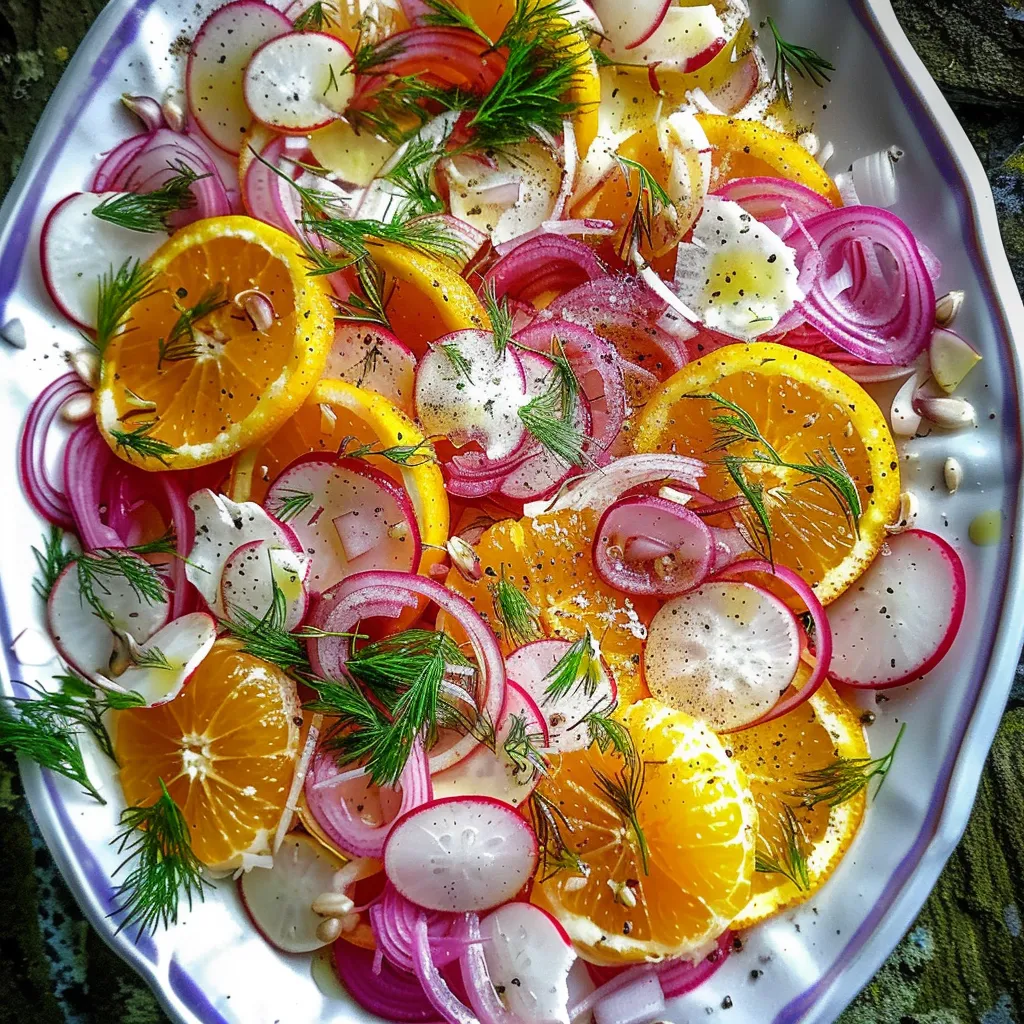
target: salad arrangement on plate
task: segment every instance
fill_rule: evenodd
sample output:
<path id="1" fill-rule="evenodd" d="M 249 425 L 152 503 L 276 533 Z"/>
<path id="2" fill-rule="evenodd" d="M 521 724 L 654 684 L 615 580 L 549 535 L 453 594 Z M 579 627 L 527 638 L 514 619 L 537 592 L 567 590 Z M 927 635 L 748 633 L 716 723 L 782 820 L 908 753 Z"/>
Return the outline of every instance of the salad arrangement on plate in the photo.
<path id="1" fill-rule="evenodd" d="M 896 214 L 898 150 L 869 154 L 830 176 L 830 149 L 793 110 L 793 90 L 825 87 L 832 64 L 749 17 L 744 1 L 378 0 L 338 4 L 236 0 L 214 11 L 193 37 L 182 91 L 123 99 L 145 128 L 105 155 L 85 186 L 52 209 L 40 245 L 41 270 L 56 307 L 82 330 L 83 344 L 31 407 L 19 445 L 24 494 L 49 525 L 36 580 L 62 673 L 2 707 L 0 743 L 108 798 L 86 770 L 86 743 L 115 762 L 124 803 L 118 897 L 122 928 L 165 928 L 213 886 L 234 885 L 255 929 L 287 955 L 330 949 L 336 975 L 355 1002 L 386 1020 L 498 1024 L 653 1021 L 718 968 L 745 930 L 813 896 L 844 857 L 899 750 L 870 750 L 853 692 L 920 683 L 955 641 L 967 590 L 961 558 L 944 538 L 915 528 L 916 498 L 900 488 L 900 438 L 973 426 L 975 410 L 954 392 L 981 357 L 952 328 L 963 294 L 934 295 L 940 263 Z M 62 480 L 46 463 L 62 423 Z M 866 389 L 903 381 L 884 409 Z M 945 482 L 954 493 L 963 473 L 950 459 Z"/>

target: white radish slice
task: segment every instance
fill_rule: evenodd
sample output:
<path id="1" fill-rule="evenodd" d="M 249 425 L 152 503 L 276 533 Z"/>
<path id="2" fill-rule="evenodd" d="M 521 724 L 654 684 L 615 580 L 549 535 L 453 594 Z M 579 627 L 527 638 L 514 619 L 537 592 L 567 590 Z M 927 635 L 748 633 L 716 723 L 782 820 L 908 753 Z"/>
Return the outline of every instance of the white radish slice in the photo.
<path id="1" fill-rule="evenodd" d="M 215 643 L 217 636 L 217 626 L 213 616 L 202 612 L 192 612 L 174 619 L 150 637 L 134 654 L 139 664 L 130 665 L 116 680 L 117 685 L 128 692 L 135 692 L 142 696 L 149 707 L 154 707 L 174 699 L 182 690 Z"/>
<path id="2" fill-rule="evenodd" d="M 317 937 L 317 930 L 325 919 L 312 910 L 312 905 L 321 895 L 334 892 L 334 879 L 345 863 L 308 835 L 289 834 L 273 858 L 273 867 L 268 870 L 257 868 L 243 874 L 239 880 L 239 893 L 244 907 L 257 930 L 270 944 L 287 953 L 304 953 L 313 951 L 329 944 Z"/>
<path id="3" fill-rule="evenodd" d="M 591 6 L 601 22 L 607 38 L 617 47 L 632 49 L 649 39 L 661 24 L 671 4 L 671 0 L 633 0 L 629 3 L 623 3 L 619 0 L 592 0 Z"/>
<path id="4" fill-rule="evenodd" d="M 327 361 L 323 377 L 340 379 L 382 395 L 407 414 L 412 415 L 416 368 L 416 358 L 405 344 L 387 329 L 365 324 L 337 322 L 334 342 Z"/>
<path id="5" fill-rule="evenodd" d="M 538 842 L 527 820 L 509 805 L 487 797 L 466 797 L 432 801 L 407 813 L 393 826 L 384 846 L 384 866 L 389 879 L 407 899 L 427 909 L 458 913 L 487 910 L 513 899 L 534 874 L 538 860 Z"/>
<path id="6" fill-rule="evenodd" d="M 961 336 L 949 329 L 937 328 L 932 335 L 929 347 L 929 360 L 932 374 L 936 382 L 944 392 L 951 393 L 956 390 L 970 371 L 983 357 Z"/>
<path id="7" fill-rule="evenodd" d="M 265 540 L 255 540 L 242 545 L 231 554 L 225 563 L 221 578 L 221 601 L 229 619 L 237 619 L 239 608 L 253 618 L 263 619 L 273 607 L 275 583 L 284 600 L 285 613 L 282 627 L 289 632 L 293 630 L 303 621 L 308 603 L 308 595 L 304 583 L 310 569 L 311 561 L 308 555 L 297 553 L 289 548 L 276 547 Z"/>
<path id="8" fill-rule="evenodd" d="M 524 1024 L 568 1023 L 569 988 L 568 975 L 577 957 L 568 935 L 555 918 L 542 908 L 526 902 L 513 901 L 485 916 L 480 925 L 481 936 L 485 941 L 482 948 L 490 979 L 502 1001 L 516 1018 Z"/>
<path id="9" fill-rule="evenodd" d="M 272 517 L 259 505 L 253 502 L 238 503 L 207 488 L 195 492 L 189 496 L 188 502 L 195 519 L 194 538 L 185 568 L 186 576 L 217 616 L 223 617 L 225 613 L 221 588 L 221 579 L 224 567 L 232 553 L 241 546 L 255 540 L 263 540 L 275 547 L 287 548 L 298 553 L 302 551 L 294 532 L 287 526 Z"/>
<path id="10" fill-rule="evenodd" d="M 147 260 L 167 237 L 162 231 L 152 233 L 132 231 L 93 216 L 93 210 L 105 200 L 115 198 L 123 193 L 108 192 L 100 194 L 74 193 L 53 207 L 43 226 L 40 245 L 42 274 L 47 291 L 62 313 L 82 327 L 94 328 L 96 324 L 98 286 L 102 274 L 117 270 L 128 260 Z"/>
<path id="11" fill-rule="evenodd" d="M 354 573 L 372 570 L 417 571 L 421 554 L 421 540 L 413 507 L 404 490 L 391 477 L 362 461 L 315 453 L 298 458 L 280 474 L 268 492 L 265 503 L 268 508 L 285 517 L 298 538 L 302 550 L 311 557 L 310 588 L 321 593 Z M 303 510 L 290 514 L 290 503 L 303 502 Z"/>
<path id="12" fill-rule="evenodd" d="M 617 687 L 611 674 L 605 666 L 596 691 L 589 695 L 582 685 L 555 699 L 546 693 L 551 681 L 550 675 L 572 645 L 569 641 L 551 639 L 535 641 L 517 649 L 506 660 L 506 672 L 540 707 L 549 736 L 548 745 L 551 750 L 560 753 L 584 749 L 589 745 L 589 730 L 584 720 L 586 715 L 596 708 L 609 708 L 617 700 Z"/>
<path id="13" fill-rule="evenodd" d="M 434 343 L 420 361 L 415 381 L 415 405 L 418 418 L 427 436 L 446 435 L 459 447 L 474 441 L 480 444 L 489 459 L 500 459 L 512 453 L 522 441 L 526 431 L 517 413 L 526 400 L 526 379 L 520 359 L 510 346 L 500 355 L 495 348 L 493 334 L 480 330 L 464 330 L 445 336 Z"/>
<path id="14" fill-rule="evenodd" d="M 631 47 L 624 45 L 614 45 L 606 51 L 612 59 L 647 66 L 658 63 L 661 70 L 689 73 L 697 70 L 713 58 L 725 46 L 727 31 L 713 4 L 701 5 L 669 6 L 654 31 Z"/>
<path id="15" fill-rule="evenodd" d="M 956 637 L 963 618 L 966 596 L 966 582 L 963 564 L 954 549 L 939 536 L 922 530 L 910 530 L 890 538 L 870 567 L 849 590 L 827 608 L 833 635 L 833 652 L 829 675 L 836 681 L 857 687 L 886 688 L 910 682 L 923 676 L 943 659 Z"/>
<path id="16" fill-rule="evenodd" d="M 149 602 L 133 588 L 123 574 L 107 574 L 93 582 L 92 592 L 111 618 L 111 628 L 99 616 L 82 591 L 78 566 L 73 562 L 60 575 L 51 591 L 47 606 L 48 625 L 53 640 L 64 659 L 79 672 L 87 677 L 109 673 L 111 658 L 119 644 L 113 631 L 131 636 L 138 644 L 144 643 L 168 621 L 171 605 L 166 590 L 161 600 Z M 126 550 L 116 552 L 126 557 L 145 561 L 139 556 Z"/>
<path id="17" fill-rule="evenodd" d="M 245 69 L 255 51 L 270 39 L 292 32 L 291 22 L 276 8 L 259 0 L 235 0 L 215 10 L 199 29 L 190 50 L 186 74 L 186 93 L 190 112 L 206 136 L 228 153 L 238 155 L 251 121 L 243 86 Z"/>
<path id="18" fill-rule="evenodd" d="M 346 109 L 354 90 L 354 74 L 350 71 L 351 51 L 338 37 L 322 32 L 295 32 L 268 40 L 254 52 L 245 70 L 244 91 L 246 104 L 255 120 L 275 130 L 291 134 L 303 134 L 326 126 Z"/>
<path id="19" fill-rule="evenodd" d="M 495 750 L 483 743 L 469 756 L 450 768 L 432 776 L 432 785 L 435 798 L 474 796 L 490 797 L 516 807 L 521 806 L 533 791 L 539 780 L 538 773 L 515 759 L 508 751 L 506 744 L 515 724 L 515 719 L 519 719 L 526 733 L 539 749 L 548 747 L 548 738 L 542 713 L 533 700 L 516 684 L 508 681 L 506 708 L 495 734 Z"/>
<path id="20" fill-rule="evenodd" d="M 643 673 L 652 695 L 666 704 L 707 722 L 713 730 L 733 729 L 752 722 L 773 707 L 793 680 L 798 666 L 802 633 L 795 617 L 783 601 L 759 587 L 743 582 L 711 582 L 663 604 L 652 620 L 643 654 Z"/>

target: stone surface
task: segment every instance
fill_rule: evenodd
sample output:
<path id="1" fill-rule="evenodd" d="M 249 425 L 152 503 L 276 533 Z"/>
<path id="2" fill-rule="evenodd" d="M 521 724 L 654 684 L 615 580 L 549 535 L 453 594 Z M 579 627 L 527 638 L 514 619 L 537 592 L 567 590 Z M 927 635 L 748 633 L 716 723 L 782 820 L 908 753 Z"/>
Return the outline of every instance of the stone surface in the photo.
<path id="1" fill-rule="evenodd" d="M 1018 681 L 986 768 L 968 830 L 916 923 L 878 975 L 840 1019 L 840 1024 L 1024 1024 L 1024 671 L 1018 669 Z M 84 922 L 43 845 L 21 795 L 20 783 L 11 758 L 0 759 L 0 1024 L 163 1024 L 167 1020 L 149 991 Z M 1020 285 L 1024 276 L 1024 0 L 893 0 L 894 9 L 930 70 L 955 107 L 990 175 L 1010 259 Z M 102 5 L 102 0 L 57 3 L 53 0 L 1 0 L 0 17 L 0 197 L 9 187 L 33 128 L 69 57 Z"/>

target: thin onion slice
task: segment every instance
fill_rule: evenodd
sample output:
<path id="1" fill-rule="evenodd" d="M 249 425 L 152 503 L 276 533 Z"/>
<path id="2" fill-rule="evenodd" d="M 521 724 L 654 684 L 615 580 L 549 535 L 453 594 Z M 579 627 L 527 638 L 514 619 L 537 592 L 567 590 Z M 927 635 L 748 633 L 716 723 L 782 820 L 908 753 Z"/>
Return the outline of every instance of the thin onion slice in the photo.
<path id="1" fill-rule="evenodd" d="M 582 242 L 560 235 L 542 234 L 518 246 L 486 272 L 480 290 L 493 286 L 497 299 L 504 296 L 528 303 L 548 292 L 563 293 L 581 284 L 603 277 L 605 272 L 594 252 Z"/>
<path id="2" fill-rule="evenodd" d="M 398 969 L 386 961 L 376 960 L 373 952 L 339 939 L 334 945 L 333 956 L 336 973 L 347 991 L 363 1009 L 382 1018 L 404 1024 L 428 1024 L 437 1020 L 438 1013 L 428 1001 L 422 987 L 413 974 Z"/>

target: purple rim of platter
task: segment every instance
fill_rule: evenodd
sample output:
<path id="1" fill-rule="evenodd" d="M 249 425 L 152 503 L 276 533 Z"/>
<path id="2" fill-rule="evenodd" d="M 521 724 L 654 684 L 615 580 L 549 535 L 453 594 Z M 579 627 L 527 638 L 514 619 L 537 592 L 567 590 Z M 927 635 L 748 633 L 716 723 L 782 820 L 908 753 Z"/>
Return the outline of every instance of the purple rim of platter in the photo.
<path id="1" fill-rule="evenodd" d="M 962 699 L 950 748 L 941 768 L 923 824 L 911 848 L 888 879 L 882 893 L 836 959 L 819 980 L 789 1002 L 774 1018 L 774 1024 L 797 1024 L 822 1000 L 842 973 L 860 953 L 899 897 L 941 830 L 951 782 L 987 676 L 998 646 L 995 639 L 1005 606 L 1015 537 L 1005 530 L 991 593 L 993 598 L 983 629 L 993 640 L 974 665 Z M 1004 466 L 1009 483 L 1020 480 L 1021 444 L 1020 380 L 1012 356 L 1013 338 L 983 248 L 982 234 L 971 201 L 972 187 L 914 82 L 894 53 L 867 0 L 850 0 L 850 5 L 881 56 L 931 155 L 957 201 L 961 235 L 984 292 L 986 307 L 998 337 L 999 370 L 1012 385 L 1005 390 L 1003 422 L 1012 435 Z M 26 188 L 0 256 L 0 323 L 4 323 L 6 305 L 17 286 L 32 230 L 49 176 L 86 105 L 85 100 L 108 76 L 124 50 L 135 41 L 143 18 L 156 0 L 136 0 L 114 27 L 98 58 L 87 68 L 72 61 L 61 84 L 77 73 L 83 81 L 42 161 L 42 169 Z M 70 858 L 55 850 L 55 858 L 64 876 L 80 875 L 91 899 L 84 911 L 110 946 L 144 975 L 162 999 L 164 979 L 156 977 L 157 950 L 152 938 L 127 931 L 113 935 L 106 917 L 114 907 L 112 885 L 69 815 L 52 777 L 44 771 L 41 793 L 50 807 L 67 844 Z M 172 958 L 165 981 L 182 1006 L 203 1024 L 228 1024 L 197 983 Z M 0 629 L 9 676 L 13 681 L 21 670 L 12 648 L 13 640 L 3 587 L 0 581 Z M 1009 486 L 1005 511 L 1007 522 L 1017 523 L 1019 496 L 1018 488 Z M 928 895 L 924 891 L 909 909 L 901 908 L 907 926 Z M 99 34 L 114 12 L 109 7 L 91 30 Z M 980 762 L 971 776 L 972 792 L 980 772 Z M 942 852 L 943 861 L 951 849 Z"/>

